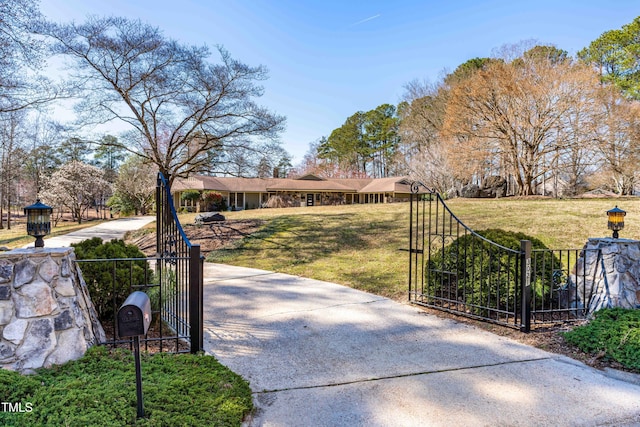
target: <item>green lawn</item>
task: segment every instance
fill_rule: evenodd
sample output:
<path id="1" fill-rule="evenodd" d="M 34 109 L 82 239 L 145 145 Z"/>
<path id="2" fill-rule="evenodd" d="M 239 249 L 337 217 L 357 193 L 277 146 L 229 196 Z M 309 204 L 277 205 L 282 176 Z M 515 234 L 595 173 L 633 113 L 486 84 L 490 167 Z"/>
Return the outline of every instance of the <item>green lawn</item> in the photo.
<path id="1" fill-rule="evenodd" d="M 224 213 L 228 219 L 243 219 L 254 218 L 266 220 L 265 225 L 259 233 L 242 240 L 233 247 L 213 252 L 208 256 L 208 261 L 258 268 L 330 281 L 393 298 L 403 298 L 406 292 L 408 269 L 408 253 L 400 250 L 408 248 L 409 203 L 335 206 L 253 210 Z M 626 226 L 620 237 L 640 239 L 640 198 L 614 199 L 580 199 L 570 200 L 505 198 L 507 199 L 453 199 L 446 202 L 453 213 L 472 229 L 500 228 L 524 233 L 541 240 L 552 249 L 581 248 L 589 237 L 608 236 L 606 211 L 616 205 L 627 211 Z M 193 222 L 193 214 L 180 217 L 183 223 Z"/>

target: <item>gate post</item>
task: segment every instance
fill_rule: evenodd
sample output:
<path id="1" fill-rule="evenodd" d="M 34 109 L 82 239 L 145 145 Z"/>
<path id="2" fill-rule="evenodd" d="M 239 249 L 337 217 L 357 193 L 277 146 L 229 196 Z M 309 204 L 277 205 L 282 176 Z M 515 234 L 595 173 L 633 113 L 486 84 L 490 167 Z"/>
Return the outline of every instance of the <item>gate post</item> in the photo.
<path id="1" fill-rule="evenodd" d="M 189 249 L 189 316 L 190 338 L 190 353 L 197 353 L 203 349 L 203 303 L 202 299 L 203 291 L 203 264 L 200 253 L 200 245 L 192 245 Z"/>
<path id="2" fill-rule="evenodd" d="M 409 227 L 409 261 L 408 294 L 408 301 L 411 302 L 412 288 L 412 278 L 413 270 L 412 272 L 413 262 L 413 252 L 414 248 L 413 223 L 413 207 L 415 195 L 413 192 L 410 195 L 410 204 Z"/>
<path id="3" fill-rule="evenodd" d="M 520 284 L 522 300 L 521 307 L 521 326 L 520 330 L 523 332 L 530 332 L 531 322 L 531 257 L 532 245 L 530 240 L 521 240 L 521 252 L 520 256 L 521 260 L 520 265 Z"/>
<path id="4" fill-rule="evenodd" d="M 156 205 L 156 258 L 159 259 L 161 255 L 163 224 L 162 219 L 162 215 L 165 209 L 162 197 L 162 181 L 160 173 L 158 173 L 155 197 Z M 160 263 L 156 262 L 157 266 Z"/>

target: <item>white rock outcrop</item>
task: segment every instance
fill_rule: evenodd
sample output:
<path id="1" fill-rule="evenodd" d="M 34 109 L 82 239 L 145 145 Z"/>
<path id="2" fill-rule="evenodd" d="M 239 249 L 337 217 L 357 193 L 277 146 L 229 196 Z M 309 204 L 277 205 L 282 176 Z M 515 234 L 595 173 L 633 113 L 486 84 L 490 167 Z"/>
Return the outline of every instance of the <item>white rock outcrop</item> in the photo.
<path id="1" fill-rule="evenodd" d="M 80 358 L 90 346 L 106 341 L 105 333 L 99 321 L 80 271 L 77 267 L 73 248 L 29 248 L 0 253 L 0 367 L 27 373 L 37 368 L 60 364 Z"/>

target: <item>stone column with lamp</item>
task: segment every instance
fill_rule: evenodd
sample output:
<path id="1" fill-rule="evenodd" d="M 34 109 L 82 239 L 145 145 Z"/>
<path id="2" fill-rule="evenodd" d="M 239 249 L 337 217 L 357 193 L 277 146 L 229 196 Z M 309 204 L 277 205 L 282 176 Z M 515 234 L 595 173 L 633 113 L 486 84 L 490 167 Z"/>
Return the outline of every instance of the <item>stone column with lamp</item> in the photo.
<path id="1" fill-rule="evenodd" d="M 631 309 L 640 308 L 640 241 L 636 240 L 620 238 L 618 233 L 624 229 L 624 219 L 627 212 L 617 207 L 606 212 L 608 217 L 608 228 L 613 232 L 612 237 L 594 238 L 589 238 L 582 251 L 568 280 L 569 294 L 569 299 L 568 303 L 570 308 L 585 309 L 588 316 L 603 308 L 621 307 Z"/>
<path id="2" fill-rule="evenodd" d="M 43 236 L 50 234 L 50 216 L 53 210 L 39 201 L 24 209 L 27 216 L 27 232 L 36 238 L 35 247 L 19 249 L 0 253 L 0 369 L 8 369 L 30 374 L 36 369 L 65 363 L 80 358 L 90 346 L 106 342 L 106 337 L 90 298 L 86 284 L 76 262 L 74 248 L 44 248 Z"/>

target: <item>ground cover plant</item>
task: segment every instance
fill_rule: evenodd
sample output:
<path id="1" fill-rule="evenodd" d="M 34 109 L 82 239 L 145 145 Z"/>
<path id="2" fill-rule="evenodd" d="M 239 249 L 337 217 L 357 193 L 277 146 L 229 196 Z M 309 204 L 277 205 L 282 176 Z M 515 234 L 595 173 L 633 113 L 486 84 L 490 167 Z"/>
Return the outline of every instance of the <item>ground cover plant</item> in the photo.
<path id="1" fill-rule="evenodd" d="M 15 404 L 21 404 L 22 412 L 0 411 L 0 425 L 11 426 L 148 426 L 240 426 L 243 417 L 252 410 L 251 392 L 247 383 L 240 377 L 218 363 L 211 355 L 167 354 L 142 355 L 141 364 L 145 418 L 137 419 L 137 408 L 134 360 L 131 352 L 122 349 L 110 350 L 105 347 L 97 346 L 90 349 L 83 358 L 60 366 L 38 370 L 37 374 L 24 376 L 12 371 L 0 370 L 0 401 Z"/>
<path id="2" fill-rule="evenodd" d="M 594 314 L 594 318 L 587 324 L 576 328 L 563 334 L 566 340 L 586 353 L 593 354 L 597 357 L 612 360 L 627 368 L 640 372 L 640 310 L 615 308 L 600 310 Z"/>

